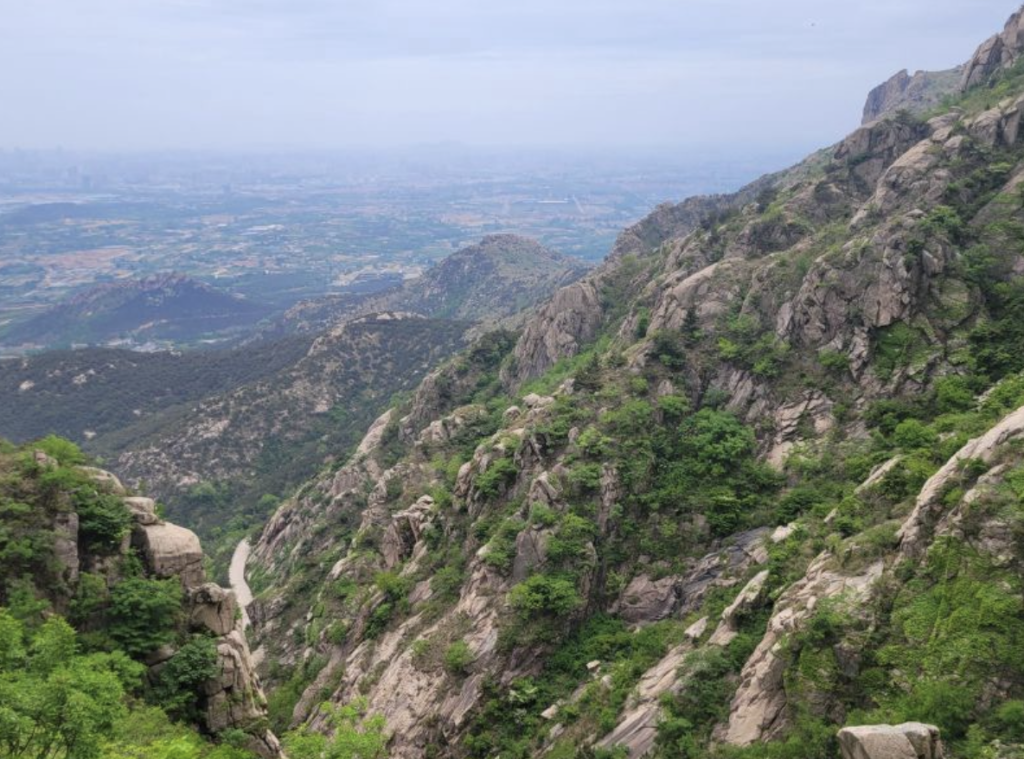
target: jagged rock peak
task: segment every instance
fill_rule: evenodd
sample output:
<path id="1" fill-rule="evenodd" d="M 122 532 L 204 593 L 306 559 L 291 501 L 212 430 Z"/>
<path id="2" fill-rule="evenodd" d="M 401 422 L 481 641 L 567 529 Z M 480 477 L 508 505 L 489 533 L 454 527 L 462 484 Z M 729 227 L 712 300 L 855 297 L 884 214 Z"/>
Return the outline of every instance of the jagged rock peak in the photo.
<path id="1" fill-rule="evenodd" d="M 1024 6 L 1009 18 L 1002 32 L 991 37 L 982 44 L 964 68 L 960 86 L 961 91 L 965 91 L 973 87 L 987 82 L 994 74 L 1015 64 L 1024 50 Z"/>
<path id="2" fill-rule="evenodd" d="M 959 84 L 963 69 L 963 66 L 943 71 L 918 71 L 912 75 L 905 69 L 894 75 L 888 80 L 874 88 L 868 95 L 863 112 L 862 124 L 867 124 L 884 116 L 903 110 L 914 112 L 921 112 L 938 104 L 944 96 L 953 93 Z"/>

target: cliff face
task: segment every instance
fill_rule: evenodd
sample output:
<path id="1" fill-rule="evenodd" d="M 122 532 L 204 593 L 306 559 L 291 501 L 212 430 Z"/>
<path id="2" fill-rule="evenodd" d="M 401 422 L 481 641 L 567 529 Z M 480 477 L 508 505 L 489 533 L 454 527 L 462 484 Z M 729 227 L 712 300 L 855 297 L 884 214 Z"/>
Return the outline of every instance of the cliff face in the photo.
<path id="1" fill-rule="evenodd" d="M 917 113 L 926 111 L 938 105 L 944 97 L 957 91 L 963 75 L 963 67 L 949 70 L 936 72 L 918 71 L 911 76 L 907 70 L 902 70 L 870 92 L 864 107 L 862 123 L 867 124 L 884 116 L 894 114 L 902 109 Z"/>
<path id="2" fill-rule="evenodd" d="M 972 88 L 989 83 L 994 75 L 1013 66 L 1017 61 L 1024 50 L 1024 13 L 1019 11 L 1010 17 L 1002 32 L 986 40 L 977 50 L 974 55 L 964 68 L 961 80 L 961 90 L 966 91 Z"/>
<path id="3" fill-rule="evenodd" d="M 244 737 L 244 747 L 268 759 L 280 756 L 279 741 L 266 725 L 266 701 L 242 626 L 241 612 L 232 593 L 206 580 L 202 547 L 194 532 L 160 519 L 153 499 L 130 495 L 117 478 L 104 470 L 83 466 L 69 468 L 38 449 L 29 463 L 12 464 L 8 453 L 0 466 L 4 473 L 4 528 L 0 541 L 4 548 L 0 561 L 4 576 L 0 586 L 0 605 L 18 606 L 18 597 L 38 597 L 55 611 L 68 615 L 92 645 L 106 647 L 116 642 L 146 664 L 148 681 L 160 687 L 162 670 L 179 668 L 178 655 L 192 639 L 209 640 L 213 654 L 208 671 L 183 697 L 195 704 L 196 727 L 210 737 L 236 731 Z M 180 599 L 180 608 L 165 615 L 166 631 L 145 623 L 155 620 L 150 592 Z M 15 492 L 32 506 L 31 516 L 7 509 Z M 128 586 L 145 588 L 140 596 L 128 598 Z"/>
<path id="4" fill-rule="evenodd" d="M 989 756 L 1020 739 L 1011 716 L 1024 699 L 1024 672 L 1015 653 L 1024 639 L 1022 497 L 1024 226 L 1019 187 L 1024 168 L 1020 130 L 1024 85 L 1010 68 L 992 72 L 991 90 L 970 89 L 924 122 L 910 114 L 873 120 L 827 151 L 733 195 L 663 207 L 623 235 L 606 264 L 556 294 L 531 317 L 515 343 L 494 336 L 428 376 L 416 396 L 377 419 L 350 461 L 312 481 L 279 509 L 255 543 L 251 565 L 254 635 L 276 695 L 275 723 L 330 731 L 330 713 L 319 703 L 358 704 L 386 721 L 391 757 L 493 756 L 832 757 L 839 727 L 864 722 L 935 722 L 949 744 L 965 756 Z"/>

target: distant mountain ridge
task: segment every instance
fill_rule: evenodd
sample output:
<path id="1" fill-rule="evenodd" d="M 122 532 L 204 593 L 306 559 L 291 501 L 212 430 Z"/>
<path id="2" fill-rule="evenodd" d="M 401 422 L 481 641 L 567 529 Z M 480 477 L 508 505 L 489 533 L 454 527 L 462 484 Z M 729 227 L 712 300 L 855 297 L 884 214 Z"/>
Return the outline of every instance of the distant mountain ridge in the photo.
<path id="1" fill-rule="evenodd" d="M 193 341 L 203 336 L 251 326 L 268 314 L 268 310 L 257 304 L 215 288 L 183 274 L 169 273 L 146 278 L 102 284 L 75 295 L 40 315 L 10 328 L 0 338 L 7 345 L 35 344 L 48 347 L 66 347 L 73 344 L 105 344 L 119 339 Z"/>
<path id="2" fill-rule="evenodd" d="M 278 327 L 287 332 L 307 332 L 325 328 L 338 319 L 353 315 L 393 310 L 400 310 L 431 318 L 443 318 L 482 322 L 495 322 L 514 315 L 545 299 L 560 288 L 580 278 L 589 268 L 584 262 L 551 250 L 531 239 L 511 234 L 487 235 L 478 243 L 459 250 L 441 261 L 421 276 L 385 293 L 366 297 L 332 297 L 301 303 L 289 310 Z"/>

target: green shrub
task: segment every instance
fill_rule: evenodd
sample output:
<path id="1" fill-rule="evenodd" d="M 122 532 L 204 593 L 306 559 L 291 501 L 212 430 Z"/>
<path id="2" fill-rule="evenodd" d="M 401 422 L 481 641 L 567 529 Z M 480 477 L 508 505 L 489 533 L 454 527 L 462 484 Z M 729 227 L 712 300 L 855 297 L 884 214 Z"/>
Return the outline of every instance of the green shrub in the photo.
<path id="1" fill-rule="evenodd" d="M 442 601 L 451 601 L 458 598 L 465 578 L 464 563 L 456 566 L 450 565 L 443 567 L 433 574 L 430 580 L 430 585 L 432 592 L 436 598 Z"/>
<path id="2" fill-rule="evenodd" d="M 671 369 L 679 369 L 685 365 L 685 351 L 683 337 L 680 332 L 672 330 L 659 330 L 653 335 L 652 346 L 654 354 L 662 365 Z"/>
<path id="3" fill-rule="evenodd" d="M 574 582 L 564 577 L 541 575 L 534 575 L 511 589 L 509 596 L 510 605 L 523 617 L 527 618 L 537 615 L 550 615 L 560 618 L 582 607 L 583 600 L 578 593 Z"/>
<path id="4" fill-rule="evenodd" d="M 893 438 L 895 443 L 901 448 L 906 451 L 921 449 L 931 449 L 938 441 L 938 436 L 934 430 L 915 419 L 908 419 L 899 423 L 894 430 Z"/>
<path id="5" fill-rule="evenodd" d="M 594 491 L 599 488 L 602 474 L 602 468 L 600 464 L 596 463 L 583 463 L 572 467 L 569 472 L 568 477 L 570 483 L 577 491 L 584 492 Z"/>
<path id="6" fill-rule="evenodd" d="M 531 506 L 530 515 L 530 524 L 540 527 L 553 527 L 558 521 L 558 513 L 544 503 L 535 503 Z"/>
<path id="7" fill-rule="evenodd" d="M 66 439 L 51 434 L 32 443 L 30 447 L 40 450 L 58 461 L 58 463 L 65 467 L 84 464 L 87 458 L 77 445 Z"/>
<path id="8" fill-rule="evenodd" d="M 158 702 L 172 716 L 189 721 L 196 721 L 199 716 L 199 700 L 202 694 L 202 685 L 218 674 L 217 664 L 218 658 L 216 645 L 211 638 L 203 636 L 194 636 L 173 655 L 161 668 L 154 689 L 154 694 Z"/>
<path id="9" fill-rule="evenodd" d="M 820 365 L 827 373 L 838 377 L 845 376 L 849 371 L 849 358 L 846 354 L 839 351 L 831 350 L 825 350 L 818 353 L 817 358 Z"/>
<path id="10" fill-rule="evenodd" d="M 974 409 L 975 401 L 975 394 L 964 377 L 950 376 L 938 380 L 935 385 L 936 401 L 939 411 L 943 413 L 950 413 Z"/>
<path id="11" fill-rule="evenodd" d="M 333 732 L 329 737 L 306 726 L 286 733 L 283 741 L 289 757 L 293 759 L 383 759 L 386 755 L 387 736 L 385 718 L 379 715 L 367 715 L 366 710 L 366 700 L 361 699 L 344 706 L 323 705 L 322 709 L 327 715 Z"/>
<path id="12" fill-rule="evenodd" d="M 562 517 L 555 532 L 548 541 L 547 550 L 548 560 L 557 564 L 571 563 L 580 560 L 588 555 L 590 542 L 594 535 L 596 527 L 592 521 L 571 513 Z"/>
<path id="13" fill-rule="evenodd" d="M 1024 701 L 1017 699 L 1012 699 L 1003 703 L 996 709 L 992 720 L 994 728 L 1002 740 L 1017 743 L 1024 743 Z"/>
<path id="14" fill-rule="evenodd" d="M 690 402 L 685 396 L 679 395 L 666 395 L 659 398 L 657 402 L 658 408 L 664 416 L 667 422 L 677 423 L 683 419 L 690 411 Z"/>
<path id="15" fill-rule="evenodd" d="M 120 497 L 91 490 L 84 490 L 75 495 L 75 505 L 79 518 L 79 533 L 89 550 L 112 553 L 118 550 L 123 539 L 130 529 L 132 522 L 131 514 Z"/>
<path id="16" fill-rule="evenodd" d="M 465 674 L 475 658 L 469 646 L 465 641 L 460 640 L 451 644 L 446 651 L 444 655 L 444 667 L 450 674 L 457 675 L 461 675 Z"/>
<path id="17" fill-rule="evenodd" d="M 634 337 L 639 340 L 646 337 L 650 323 L 650 310 L 645 307 L 640 307 L 637 312 L 637 319 L 634 331 Z"/>
<path id="18" fill-rule="evenodd" d="M 502 521 L 487 544 L 487 549 L 483 560 L 489 565 L 503 572 L 508 572 L 512 567 L 516 552 L 516 539 L 518 535 L 526 526 L 517 516 Z"/>
<path id="19" fill-rule="evenodd" d="M 477 491 L 484 499 L 491 500 L 503 493 L 511 484 L 518 473 L 516 466 L 512 459 L 508 457 L 502 457 L 491 462 L 485 471 L 477 475 L 474 483 Z"/>

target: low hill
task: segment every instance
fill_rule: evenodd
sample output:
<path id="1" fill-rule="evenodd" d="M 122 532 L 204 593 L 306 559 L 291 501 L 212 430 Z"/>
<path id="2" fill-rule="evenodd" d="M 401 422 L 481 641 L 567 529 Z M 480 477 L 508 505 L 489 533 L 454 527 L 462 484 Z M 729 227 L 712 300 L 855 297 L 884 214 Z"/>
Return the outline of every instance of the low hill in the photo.
<path id="1" fill-rule="evenodd" d="M 293 365 L 306 353 L 313 339 L 309 336 L 296 336 L 243 349 L 145 353 L 123 349 L 96 348 L 50 351 L 26 357 L 0 361 L 0 435 L 19 443 L 56 433 L 83 445 L 95 437 L 140 423 L 172 407 L 230 391 L 242 385 L 263 379 Z"/>
<path id="2" fill-rule="evenodd" d="M 104 284 L 87 290 L 24 322 L 13 325 L 0 335 L 3 344 L 14 346 L 67 347 L 74 344 L 99 345 L 121 340 L 143 343 L 154 340 L 187 343 L 203 338 L 220 337 L 243 328 L 250 328 L 269 313 L 264 307 L 180 274 L 165 274 L 144 279 Z"/>

